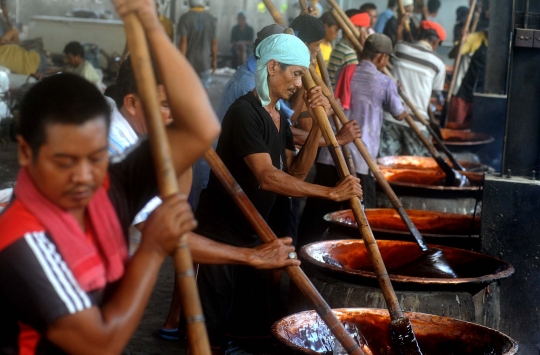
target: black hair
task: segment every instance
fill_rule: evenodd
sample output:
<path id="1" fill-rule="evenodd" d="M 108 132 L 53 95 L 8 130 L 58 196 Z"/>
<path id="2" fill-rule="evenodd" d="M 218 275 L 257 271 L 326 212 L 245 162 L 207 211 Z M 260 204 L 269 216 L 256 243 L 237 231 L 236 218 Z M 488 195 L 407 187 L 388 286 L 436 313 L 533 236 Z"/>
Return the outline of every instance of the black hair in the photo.
<path id="1" fill-rule="evenodd" d="M 63 53 L 66 54 L 71 54 L 74 56 L 79 56 L 84 59 L 84 55 L 85 53 L 84 48 L 80 42 L 72 41 L 67 44 L 64 48 Z"/>
<path id="2" fill-rule="evenodd" d="M 389 0 L 388 3 L 387 7 L 393 9 L 397 4 L 397 0 Z"/>
<path id="3" fill-rule="evenodd" d="M 360 10 L 356 9 L 348 9 L 350 10 L 346 10 L 345 13 L 347 16 L 348 17 L 350 18 L 358 14 L 363 13 Z"/>
<path id="4" fill-rule="evenodd" d="M 31 147 L 34 159 L 38 157 L 39 149 L 46 141 L 46 129 L 49 124 L 81 125 L 96 118 L 103 118 L 109 128 L 110 124 L 110 108 L 105 98 L 95 86 L 82 77 L 72 74 L 65 73 L 51 76 L 44 79 L 39 82 L 29 90 L 22 101 L 17 131 Z"/>
<path id="5" fill-rule="evenodd" d="M 124 99 L 127 95 L 132 94 L 138 95 L 138 91 L 136 82 L 131 61 L 129 55 L 122 63 L 118 72 L 115 86 L 116 86 L 114 95 L 115 95 L 114 99 L 116 103 L 118 110 L 122 108 L 124 104 Z M 161 85 L 162 83 L 161 77 L 156 69 L 155 65 L 153 65 L 154 73 L 158 85 Z"/>
<path id="6" fill-rule="evenodd" d="M 465 23 L 468 16 L 469 10 L 469 8 L 465 6 L 461 6 L 457 8 L 456 13 L 456 21 L 460 23 Z"/>
<path id="7" fill-rule="evenodd" d="M 323 24 L 327 24 L 328 26 L 337 25 L 337 22 L 334 17 L 330 12 L 324 12 L 319 18 Z"/>
<path id="8" fill-rule="evenodd" d="M 367 51 L 365 50 L 361 53 L 360 58 L 364 60 L 368 60 L 372 61 L 376 58 L 379 53 L 373 51 L 367 50 Z"/>
<path id="9" fill-rule="evenodd" d="M 441 1 L 439 0 L 429 0 L 427 6 L 429 14 L 430 13 L 435 13 L 440 9 L 441 5 Z"/>
<path id="10" fill-rule="evenodd" d="M 377 6 L 373 3 L 364 3 L 359 9 L 362 13 L 367 12 L 371 10 L 377 10 Z"/>
<path id="11" fill-rule="evenodd" d="M 439 36 L 435 30 L 431 29 L 423 29 L 420 31 L 419 40 L 424 40 L 428 42 L 441 41 L 440 37 Z"/>

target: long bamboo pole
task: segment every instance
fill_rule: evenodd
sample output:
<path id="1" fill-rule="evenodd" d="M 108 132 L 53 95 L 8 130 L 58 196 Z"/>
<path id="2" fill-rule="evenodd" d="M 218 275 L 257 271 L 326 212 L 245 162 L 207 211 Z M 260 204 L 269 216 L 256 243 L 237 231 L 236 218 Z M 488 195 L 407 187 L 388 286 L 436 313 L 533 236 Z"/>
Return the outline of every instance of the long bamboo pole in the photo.
<path id="1" fill-rule="evenodd" d="M 276 23 L 279 24 L 286 25 L 286 24 L 281 15 L 273 3 L 272 0 L 263 0 L 263 2 L 273 18 Z"/>
<path id="2" fill-rule="evenodd" d="M 333 7 L 331 11 L 336 10 L 336 12 L 345 24 L 339 26 L 343 29 L 345 27 L 349 28 L 357 39 L 361 38 L 360 37 L 360 32 L 357 27 L 353 24 L 349 18 L 341 8 L 335 0 L 327 0 L 329 5 Z"/>
<path id="3" fill-rule="evenodd" d="M 329 76 L 324 59 L 322 55 L 321 51 L 318 51 L 316 60 L 318 67 L 329 89 L 333 91 L 332 88 Z M 353 155 L 348 146 L 344 145 L 345 146 L 341 146 L 342 151 L 345 157 L 347 166 L 350 171 L 356 171 L 354 163 Z M 335 114 L 333 114 L 332 116 L 337 132 L 343 127 L 341 123 Z M 306 11 L 308 9 L 307 0 L 299 0 L 300 7 L 302 11 Z"/>
<path id="4" fill-rule="evenodd" d="M 437 158 L 437 155 L 433 156 L 438 164 L 445 173 L 447 177 L 447 183 L 452 185 L 457 181 L 464 185 L 466 181 L 463 176 L 452 170 L 444 159 Z M 353 46 L 357 53 L 361 53 L 363 51 L 363 47 L 356 38 L 355 38 L 347 24 L 341 19 L 335 8 L 330 11 L 338 23 L 342 26 L 342 30 Z M 441 146 L 444 144 L 435 133 L 412 102 L 402 90 L 399 90 L 399 94 L 406 104 L 411 110 L 413 114 L 420 122 L 426 126 L 426 127 L 435 138 Z M 431 147 L 433 145 L 431 142 L 424 140 L 419 135 L 419 138 L 429 151 L 432 152 Z M 383 73 L 395 81 L 395 80 L 388 68 L 384 68 Z M 451 154 L 447 148 L 445 151 L 450 158 Z M 453 156 L 449 159 L 456 161 Z M 408 124 L 413 121 L 407 120 Z M 418 132 L 411 127 L 415 133 Z"/>
<path id="5" fill-rule="evenodd" d="M 407 344 L 401 343 L 396 339 L 402 353 L 411 354 L 422 354 L 419 348 L 411 327 L 406 326 L 411 322 L 404 315 L 394 290 L 375 239 L 369 225 L 359 199 L 355 197 L 349 200 L 351 208 L 355 217 L 363 240 L 375 272 L 380 287 L 391 317 L 391 326 L 393 330 L 399 337 L 407 334 L 409 341 Z M 351 175 L 347 168 L 342 154 L 323 107 L 317 107 L 314 111 L 323 135 L 333 159 L 341 179 Z M 309 90 L 316 86 L 308 70 L 302 78 L 304 89 Z M 403 332 L 406 327 L 407 331 Z"/>
<path id="6" fill-rule="evenodd" d="M 366 146 L 360 138 L 357 138 L 353 141 L 356 147 L 366 162 L 373 174 L 375 178 L 385 193 L 407 227 L 423 251 L 427 251 L 428 248 L 422 236 L 408 215 L 403 205 L 385 178 L 374 158 L 370 154 Z M 316 71 L 310 68 L 310 73 L 316 84 L 322 87 L 323 93 L 329 100 L 332 107 L 338 118 L 342 124 L 346 124 L 349 120 L 344 113 L 340 105 L 331 93 Z"/>
<path id="7" fill-rule="evenodd" d="M 131 52 L 130 56 L 139 94 L 141 98 L 146 118 L 153 157 L 156 167 L 156 172 L 160 194 L 164 199 L 179 192 L 178 183 L 174 167 L 172 163 L 169 146 L 160 112 L 159 101 L 157 95 L 157 86 L 149 50 L 146 39 L 144 30 L 136 14 L 132 13 L 124 17 L 124 23 L 128 46 Z M 187 323 L 187 333 L 191 352 L 196 355 L 211 355 L 210 347 L 197 287 L 194 275 L 192 260 L 186 234 L 180 238 L 178 246 L 174 254 L 175 271 L 179 280 L 181 300 Z"/>
<path id="8" fill-rule="evenodd" d="M 414 42 L 414 35 L 413 35 L 411 30 L 409 21 L 407 20 L 405 21 L 404 22 L 404 28 L 405 32 L 408 34 L 410 42 Z M 404 5 L 402 0 L 397 0 L 398 8 L 399 12 L 402 17 L 406 17 L 407 15 Z"/>
<path id="9" fill-rule="evenodd" d="M 453 91 L 457 80 L 457 76 L 459 69 L 462 57 L 462 49 L 464 44 L 463 37 L 459 40 L 458 51 L 454 65 L 453 73 L 451 82 L 449 87 L 447 96 L 446 105 L 449 106 L 453 95 Z M 468 30 L 470 26 L 476 7 L 477 0 L 472 0 L 467 19 L 464 28 Z M 447 117 L 449 110 L 446 110 Z"/>
<path id="10" fill-rule="evenodd" d="M 330 308 L 305 274 L 299 266 L 289 266 L 284 269 L 303 294 L 313 305 L 319 315 L 337 339 L 343 346 L 347 350 L 348 354 L 357 355 L 366 355 L 356 342 L 345 329 L 343 325 L 337 318 Z M 274 233 L 235 180 L 214 150 L 212 149 L 205 154 L 205 158 L 212 170 L 218 178 L 252 226 L 263 242 L 268 243 L 277 239 Z"/>

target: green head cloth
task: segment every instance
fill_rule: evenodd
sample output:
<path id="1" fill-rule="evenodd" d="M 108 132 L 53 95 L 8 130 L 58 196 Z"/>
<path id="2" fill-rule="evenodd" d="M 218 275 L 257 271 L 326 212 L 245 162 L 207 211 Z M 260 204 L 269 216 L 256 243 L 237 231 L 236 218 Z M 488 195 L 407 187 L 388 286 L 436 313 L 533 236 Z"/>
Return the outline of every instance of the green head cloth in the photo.
<path id="1" fill-rule="evenodd" d="M 255 55 L 257 59 L 257 65 L 255 75 L 256 89 L 263 107 L 271 103 L 268 82 L 268 75 L 267 64 L 270 60 L 274 60 L 282 64 L 305 67 L 309 69 L 310 61 L 310 54 L 308 48 L 300 39 L 295 36 L 287 34 L 276 34 L 266 38 L 257 46 Z M 279 100 L 276 105 L 276 109 L 280 109 Z"/>

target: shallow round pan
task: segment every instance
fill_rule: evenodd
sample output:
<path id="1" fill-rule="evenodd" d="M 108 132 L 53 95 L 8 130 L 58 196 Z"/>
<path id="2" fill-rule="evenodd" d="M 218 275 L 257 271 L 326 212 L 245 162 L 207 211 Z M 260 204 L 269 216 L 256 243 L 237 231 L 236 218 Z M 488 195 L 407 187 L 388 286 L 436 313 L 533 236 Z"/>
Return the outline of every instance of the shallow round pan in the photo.
<path id="1" fill-rule="evenodd" d="M 420 210 L 405 210 L 413 223 L 424 237 L 463 236 L 478 235 L 480 227 L 480 218 L 476 217 L 473 222 L 473 215 L 466 215 Z M 365 211 L 370 227 L 375 232 L 381 232 L 397 234 L 410 235 L 410 233 L 403 221 L 395 209 L 387 208 L 382 208 L 378 209 L 366 209 Z M 328 222 L 351 228 L 357 230 L 358 227 L 352 210 L 344 210 L 331 213 L 324 216 L 324 219 Z"/>
<path id="2" fill-rule="evenodd" d="M 387 156 L 385 157 L 381 157 L 377 159 L 378 165 L 385 168 L 408 169 L 440 169 L 438 165 L 434 159 L 430 157 L 414 156 Z M 467 170 L 473 172 L 492 172 L 495 170 L 487 165 L 464 161 L 457 161 Z M 451 165 L 450 160 L 446 161 Z"/>
<path id="3" fill-rule="evenodd" d="M 514 340 L 502 333 L 492 329 L 475 324 L 444 317 L 412 312 L 405 312 L 405 316 L 410 319 L 421 350 L 424 355 L 512 355 L 517 353 L 518 345 Z M 334 347 L 334 337 L 315 311 L 306 311 L 283 318 L 274 324 L 272 330 L 275 337 L 295 353 L 308 354 L 332 354 Z M 393 347 L 390 337 L 389 325 L 390 319 L 387 310 L 363 308 L 334 309 L 335 314 L 353 336 L 358 339 L 360 334 L 371 351 L 375 355 L 399 355 L 399 351 Z"/>
<path id="4" fill-rule="evenodd" d="M 459 277 L 450 279 L 444 278 L 433 278 L 410 276 L 394 274 L 394 270 L 419 258 L 423 253 L 416 243 L 411 242 L 387 240 L 379 240 L 377 243 L 384 262 L 389 273 L 391 281 L 395 283 L 412 284 L 434 287 L 441 286 L 458 285 L 462 287 L 487 284 L 508 277 L 514 273 L 514 268 L 509 264 L 499 259 L 483 254 L 461 249 L 443 246 L 429 246 L 441 249 L 449 264 Z M 319 271 L 346 278 L 352 282 L 359 282 L 376 279 L 367 251 L 362 240 L 335 240 L 312 243 L 305 246 L 300 250 L 300 257 L 311 266 Z"/>
<path id="5" fill-rule="evenodd" d="M 483 145 L 488 144 L 494 142 L 495 138 L 487 134 L 481 133 L 477 133 L 468 131 L 449 129 L 441 129 L 441 133 L 443 140 L 444 144 L 448 146 L 468 146 Z"/>

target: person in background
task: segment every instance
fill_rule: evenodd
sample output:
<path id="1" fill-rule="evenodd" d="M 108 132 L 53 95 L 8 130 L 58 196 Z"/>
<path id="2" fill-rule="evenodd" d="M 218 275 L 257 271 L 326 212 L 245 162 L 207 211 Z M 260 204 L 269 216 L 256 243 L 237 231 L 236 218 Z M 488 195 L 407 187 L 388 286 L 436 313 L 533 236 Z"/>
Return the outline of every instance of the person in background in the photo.
<path id="1" fill-rule="evenodd" d="M 454 26 L 453 35 L 454 35 L 453 39 L 454 45 L 457 45 L 462 36 L 464 27 L 465 26 L 469 11 L 469 8 L 465 6 L 461 6 L 457 8 L 456 13 L 456 22 Z"/>
<path id="2" fill-rule="evenodd" d="M 397 0 L 389 0 L 388 2 L 387 9 L 381 13 L 379 15 L 376 24 L 374 28 L 376 33 L 381 33 L 383 32 L 386 25 L 387 21 L 393 17 L 394 17 L 396 8 L 397 8 Z"/>
<path id="3" fill-rule="evenodd" d="M 342 105 L 348 110 L 347 114 L 350 120 L 358 123 L 362 131 L 362 139 L 372 157 L 376 158 L 379 148 L 381 127 L 383 118 L 383 111 L 387 111 L 394 117 L 401 120 L 405 113 L 395 82 L 380 72 L 387 64 L 393 50 L 390 38 L 382 34 L 374 34 L 368 37 L 358 65 L 349 65 L 343 70 L 339 79 L 336 97 L 340 98 Z M 299 230 L 299 236 L 298 247 L 319 240 L 326 229 L 327 225 L 323 218 L 325 214 L 347 208 L 345 204 L 314 198 L 308 198 L 303 214 Z M 360 179 L 363 191 L 363 201 L 366 208 L 376 207 L 375 182 L 366 163 L 352 142 L 349 147 L 353 156 L 356 174 Z M 328 149 L 322 148 L 317 161 L 317 170 L 314 183 L 323 186 L 334 186 L 339 180 L 338 174 Z M 348 88 L 348 95 L 340 95 L 342 85 Z"/>
<path id="4" fill-rule="evenodd" d="M 456 93 L 452 98 L 449 107 L 448 121 L 445 127 L 457 129 L 469 128 L 472 120 L 473 110 L 474 92 L 483 92 L 485 77 L 485 70 L 487 58 L 489 19 L 489 0 L 482 1 L 482 10 L 477 29 L 477 32 L 468 35 L 466 30 L 464 30 L 464 45 L 462 49 L 463 57 L 466 61 L 469 57 L 469 65 L 467 70 Z"/>
<path id="5" fill-rule="evenodd" d="M 371 20 L 370 25 L 370 34 L 372 34 L 376 25 L 378 18 L 378 11 L 376 5 L 373 3 L 366 3 L 361 6 L 360 7 L 359 9 L 361 13 L 368 13 L 370 17 Z"/>
<path id="6" fill-rule="evenodd" d="M 246 15 L 244 11 L 240 11 L 237 15 L 237 25 L 234 26 L 231 31 L 231 40 L 232 47 L 231 51 L 232 55 L 232 67 L 235 68 L 243 63 L 244 63 L 251 51 L 251 47 L 254 39 L 254 31 L 253 27 L 249 26 L 246 21 Z"/>
<path id="7" fill-rule="evenodd" d="M 322 55 L 326 65 L 328 66 L 330 58 L 333 48 L 333 42 L 338 38 L 340 28 L 335 19 L 330 12 L 326 12 L 319 18 L 324 25 L 326 34 L 325 37 L 320 45 Z"/>
<path id="8" fill-rule="evenodd" d="M 101 82 L 101 78 L 94 67 L 89 62 L 84 59 L 85 51 L 84 53 L 84 48 L 81 43 L 74 41 L 69 43 L 64 47 L 65 61 L 67 65 L 64 71 L 70 73 L 78 75 L 84 78 L 93 84 L 99 87 Z"/>
<path id="9" fill-rule="evenodd" d="M 1 27 L 0 29 L 2 32 L 1 31 L 0 35 L 2 35 L 9 30 L 13 28 L 10 18 L 7 4 L 7 0 L 0 0 L 0 7 L 2 11 L 3 22 Z"/>
<path id="10" fill-rule="evenodd" d="M 204 87 L 208 90 L 211 81 L 210 74 L 217 69 L 217 64 L 218 46 L 216 36 L 216 28 L 215 21 L 211 14 L 204 10 L 204 0 L 190 0 L 190 10 L 179 18 L 177 32 L 180 38 L 179 43 L 179 48 L 182 54 L 184 54 L 201 79 Z"/>
<path id="11" fill-rule="evenodd" d="M 335 87 L 339 70 L 345 66 L 351 64 L 358 64 L 358 59 L 356 51 L 352 47 L 347 38 L 343 37 L 334 48 L 331 55 L 328 67 L 329 74 L 332 85 Z M 360 30 L 361 35 L 360 42 L 363 44 L 368 35 L 367 31 L 370 27 L 371 19 L 367 13 L 357 13 L 350 17 L 351 22 Z"/>
<path id="12" fill-rule="evenodd" d="M 167 34 L 171 41 L 174 41 L 174 27 L 172 22 L 169 18 L 165 16 L 160 12 L 159 11 L 159 6 L 160 8 L 159 2 L 156 1 L 156 9 L 158 13 L 158 17 L 159 21 L 165 30 Z"/>
<path id="13" fill-rule="evenodd" d="M 392 76 L 402 84 L 404 93 L 408 96 L 415 107 L 425 119 L 429 121 L 427 110 L 432 96 L 441 97 L 446 75 L 446 67 L 442 59 L 436 54 L 436 50 L 446 37 L 446 33 L 443 27 L 436 23 L 424 20 L 421 24 L 421 29 L 418 42 L 414 44 L 406 42 L 399 42 L 395 47 L 395 54 L 397 58 L 393 63 Z M 379 154 L 381 156 L 411 155 L 418 156 L 429 156 L 428 152 L 407 123 L 395 119 L 391 114 L 385 113 L 384 117 Z M 425 136 L 430 138 L 425 126 L 419 122 L 415 122 Z"/>
<path id="14" fill-rule="evenodd" d="M 432 22 L 438 22 L 436 18 L 438 14 L 439 10 L 441 6 L 441 1 L 439 0 L 429 0 L 425 9 L 425 19 Z"/>
<path id="15" fill-rule="evenodd" d="M 400 13 L 399 15 L 395 14 L 388 20 L 384 28 L 383 33 L 392 39 L 394 45 L 401 40 L 411 41 L 411 37 L 406 36 L 402 39 L 400 38 L 403 24 L 403 21 L 409 21 L 409 24 L 413 41 L 418 29 L 415 23 L 412 19 L 413 11 L 413 0 L 402 0 L 405 10 L 405 16 L 402 20 Z"/>

